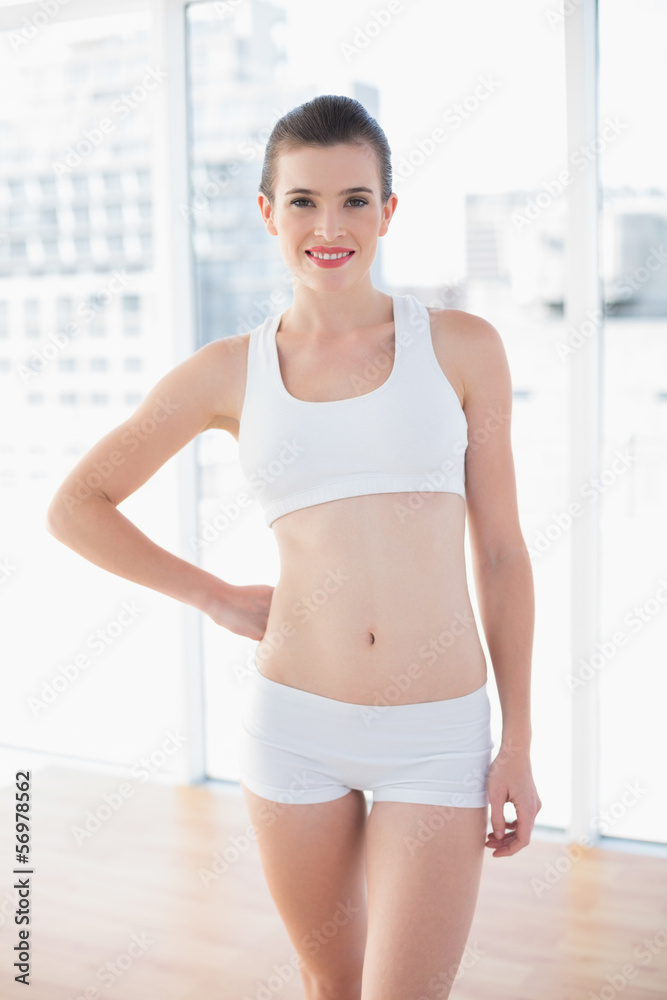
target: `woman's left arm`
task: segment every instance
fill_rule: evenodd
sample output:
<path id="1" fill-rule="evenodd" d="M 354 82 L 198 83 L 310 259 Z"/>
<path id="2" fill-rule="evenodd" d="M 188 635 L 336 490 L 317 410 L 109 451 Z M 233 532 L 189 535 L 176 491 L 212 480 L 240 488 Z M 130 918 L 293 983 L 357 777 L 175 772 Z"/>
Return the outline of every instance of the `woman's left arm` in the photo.
<path id="1" fill-rule="evenodd" d="M 520 526 L 511 438 L 512 387 L 510 370 L 502 339 L 496 328 L 478 316 L 460 311 L 448 321 L 457 330 L 453 339 L 463 390 L 463 407 L 469 427 L 465 463 L 466 504 L 472 561 L 479 611 L 493 667 L 502 713 L 502 744 L 488 771 L 488 788 L 493 832 L 485 845 L 494 849 L 493 857 L 512 855 L 528 845 L 536 816 L 542 805 L 534 784 L 530 760 L 531 726 L 531 666 L 534 625 L 534 591 L 531 561 Z M 515 807 L 517 819 L 506 821 L 503 810 L 509 800 Z"/>

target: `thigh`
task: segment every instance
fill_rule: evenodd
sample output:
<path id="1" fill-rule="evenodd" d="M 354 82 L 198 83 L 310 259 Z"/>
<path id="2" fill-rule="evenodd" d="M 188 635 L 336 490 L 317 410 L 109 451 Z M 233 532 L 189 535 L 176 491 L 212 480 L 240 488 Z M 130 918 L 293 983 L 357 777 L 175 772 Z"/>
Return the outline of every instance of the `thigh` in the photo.
<path id="1" fill-rule="evenodd" d="M 241 783 L 241 787 L 257 840 L 262 866 L 268 887 L 291 941 L 302 960 L 300 968 L 305 983 L 332 988 L 360 982 L 367 932 L 367 913 L 364 842 L 368 810 L 364 793 L 356 789 L 332 801 L 311 804 L 275 802 L 257 795 Z"/>
<path id="2" fill-rule="evenodd" d="M 466 808 L 399 802 L 374 802 L 367 820 L 366 859 L 368 894 L 368 931 L 361 1000 L 384 1000 L 388 997 L 425 997 L 442 1000 L 447 997 L 466 946 L 477 900 L 481 875 L 489 807 Z"/>

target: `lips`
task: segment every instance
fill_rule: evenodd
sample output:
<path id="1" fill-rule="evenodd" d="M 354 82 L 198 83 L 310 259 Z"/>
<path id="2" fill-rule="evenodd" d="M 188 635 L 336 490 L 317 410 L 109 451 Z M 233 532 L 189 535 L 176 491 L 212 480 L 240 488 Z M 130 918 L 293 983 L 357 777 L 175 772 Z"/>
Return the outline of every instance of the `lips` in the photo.
<path id="1" fill-rule="evenodd" d="M 314 265 L 321 268 L 335 268 L 343 266 L 354 256 L 355 251 L 346 250 L 342 247 L 339 251 L 335 248 L 329 248 L 321 250 L 318 247 L 316 252 L 333 254 L 342 253 L 346 256 L 325 258 L 315 256 L 314 252 L 307 250 L 305 252 Z"/>
<path id="2" fill-rule="evenodd" d="M 314 245 L 305 252 L 331 253 L 354 252 L 352 248 L 348 248 L 343 246 L 330 246 Z"/>

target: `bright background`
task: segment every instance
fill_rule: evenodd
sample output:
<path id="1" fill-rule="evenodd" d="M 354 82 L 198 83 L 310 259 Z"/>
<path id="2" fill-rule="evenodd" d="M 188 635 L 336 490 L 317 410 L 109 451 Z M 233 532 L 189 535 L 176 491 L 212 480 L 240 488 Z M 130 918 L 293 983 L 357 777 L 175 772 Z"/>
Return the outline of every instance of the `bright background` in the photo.
<path id="1" fill-rule="evenodd" d="M 569 676 L 582 666 L 570 662 L 570 568 L 568 531 L 557 526 L 572 499 L 568 483 L 568 356 L 558 349 L 570 336 L 563 319 L 566 202 L 556 192 L 558 175 L 567 165 L 562 5 L 526 0 L 450 5 L 404 0 L 382 27 L 373 16 L 380 4 L 340 1 L 333 7 L 292 0 L 285 3 L 242 2 L 190 4 L 187 47 L 191 201 L 188 205 L 199 344 L 251 328 L 290 303 L 290 281 L 256 205 L 264 138 L 279 114 L 319 93 L 347 93 L 360 99 L 385 129 L 392 151 L 399 205 L 372 271 L 375 283 L 386 292 L 415 294 L 425 304 L 464 309 L 491 320 L 504 339 L 514 383 L 513 438 L 522 527 L 533 556 L 537 608 L 533 676 L 533 769 L 543 805 L 539 824 L 564 830 L 570 821 Z M 155 201 L 158 108 L 165 84 L 156 72 L 154 26 L 149 6 L 133 12 L 48 23 L 26 42 L 7 32 L 0 38 L 0 557 L 0 596 L 5 652 L 0 694 L 0 774 L 6 783 L 17 767 L 59 761 L 102 769 L 129 768 L 186 724 L 184 689 L 199 670 L 204 671 L 206 774 L 235 783 L 238 719 L 253 643 L 200 619 L 199 643 L 191 643 L 175 602 L 90 566 L 50 537 L 43 528 L 46 505 L 69 468 L 106 431 L 129 416 L 150 386 L 181 357 L 159 327 L 163 291 L 157 261 Z M 660 80 L 667 7 L 655 0 L 600 3 L 600 169 L 605 197 L 600 207 L 601 281 L 607 310 L 600 375 L 604 401 L 600 463 L 605 482 L 587 492 L 601 514 L 601 638 L 626 637 L 600 660 L 599 808 L 613 837 L 667 843 L 667 802 L 662 770 L 662 707 L 665 703 L 666 495 L 667 311 L 665 155 Z M 209 431 L 186 449 L 197 461 L 198 534 L 182 554 L 232 582 L 277 582 L 277 547 L 256 503 L 240 510 L 234 502 L 245 488 L 233 437 Z M 175 458 L 121 507 L 152 539 L 176 552 L 181 544 L 179 463 Z M 57 177 L 53 167 L 105 116 L 114 124 L 103 140 Z M 175 752 L 156 770 L 155 780 L 174 780 L 179 762 Z M 500 741 L 500 712 L 490 669 L 495 741 Z M 74 321 L 78 331 L 59 348 L 52 341 Z M 620 805 L 627 785 L 643 789 L 631 806 Z M 90 663 L 66 677 L 66 666 L 84 653 Z M 446 131 L 446 141 L 428 144 L 437 126 Z"/>

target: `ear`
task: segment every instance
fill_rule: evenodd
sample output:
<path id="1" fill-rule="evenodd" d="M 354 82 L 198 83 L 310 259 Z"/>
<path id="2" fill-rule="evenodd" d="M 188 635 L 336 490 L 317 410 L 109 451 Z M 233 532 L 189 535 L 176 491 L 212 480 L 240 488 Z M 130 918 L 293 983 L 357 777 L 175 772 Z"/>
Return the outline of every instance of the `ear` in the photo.
<path id="1" fill-rule="evenodd" d="M 390 221 L 396 209 L 398 201 L 398 197 L 396 193 L 392 192 L 387 202 L 383 207 L 383 216 L 380 228 L 378 234 L 379 237 L 383 236 L 387 233 Z"/>
<path id="2" fill-rule="evenodd" d="M 272 235 L 277 236 L 278 234 L 274 223 L 272 214 L 273 210 L 271 204 L 264 194 L 260 193 L 258 196 L 258 204 L 268 232 Z"/>

